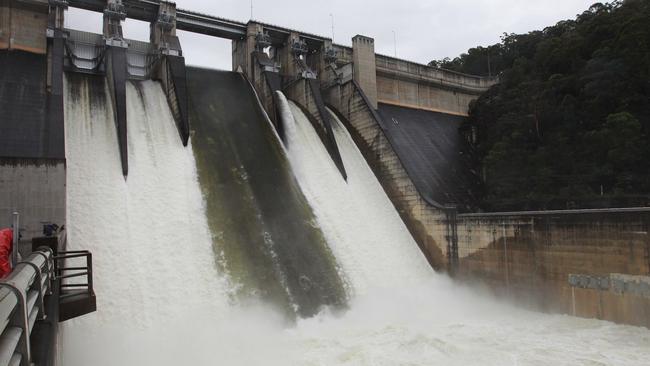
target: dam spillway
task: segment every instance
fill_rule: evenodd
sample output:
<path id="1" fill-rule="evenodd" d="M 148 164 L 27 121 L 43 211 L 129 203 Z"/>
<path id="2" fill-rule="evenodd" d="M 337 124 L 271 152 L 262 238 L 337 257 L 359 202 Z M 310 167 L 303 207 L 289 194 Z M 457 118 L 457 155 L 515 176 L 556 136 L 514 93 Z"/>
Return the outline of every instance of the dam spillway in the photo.
<path id="1" fill-rule="evenodd" d="M 0 207 L 2 228 L 15 209 L 26 219 L 11 232 L 27 252 L 45 239 L 54 250 L 87 250 L 86 283 L 57 273 L 75 265 L 55 256 L 55 289 L 70 285 L 88 288 L 89 303 L 65 316 L 53 309 L 35 323 L 51 329 L 40 334 L 34 357 L 16 347 L 11 358 L 23 352 L 24 366 L 59 355 L 54 365 L 453 365 L 649 365 L 647 329 L 523 310 L 528 305 L 540 305 L 540 310 L 649 326 L 648 210 L 622 210 L 615 212 L 463 213 L 473 209 L 472 182 L 476 174 L 467 167 L 459 127 L 465 119 L 470 103 L 499 79 L 465 75 L 374 53 L 374 38 L 356 35 L 351 47 L 335 44 L 328 38 L 254 21 L 242 23 L 175 8 L 175 4 L 153 0 L 63 1 L 9 1 L 0 2 Z M 186 67 L 177 28 L 232 40 L 232 72 Z M 103 35 L 65 28 L 64 13 L 70 5 L 104 13 Z M 125 39 L 121 24 L 127 18 L 151 22 L 149 43 Z M 17 329 L 9 322 L 0 336 L 1 344 Z M 46 295 L 55 307 L 67 293 Z M 54 222 L 66 227 L 49 238 Z"/>
<path id="2" fill-rule="evenodd" d="M 286 151 L 262 114 L 249 86 L 240 75 L 203 69 L 189 71 L 190 89 L 202 83 L 229 88 L 191 96 L 194 113 L 203 113 L 207 127 L 196 121 L 189 148 L 183 148 L 159 84 L 153 81 L 128 83 L 131 172 L 126 180 L 122 177 L 107 87 L 101 78 L 68 74 L 66 92 L 66 119 L 68 144 L 68 215 L 71 222 L 69 244 L 74 249 L 82 242 L 96 253 L 97 290 L 101 292 L 99 312 L 65 324 L 61 337 L 62 359 L 65 365 L 222 364 L 236 365 L 401 364 L 552 364 L 571 365 L 587 362 L 622 365 L 642 365 L 648 335 L 644 330 L 597 321 L 532 313 L 458 286 L 429 268 L 343 125 L 334 117 L 334 131 L 344 162 L 351 172 L 345 182 L 303 111 L 290 101 L 283 103 L 283 120 L 287 134 Z M 320 306 L 317 314 L 286 323 L 286 313 L 293 305 L 270 294 L 255 293 L 255 286 L 273 286 L 252 277 L 244 281 L 235 274 L 249 264 L 238 258 L 236 248 L 224 249 L 221 237 L 254 239 L 253 230 L 264 239 L 263 221 L 250 187 L 241 187 L 242 170 L 250 169 L 242 150 L 231 145 L 235 131 L 245 136 L 258 135 L 251 150 L 276 148 L 274 156 L 264 155 L 258 159 L 292 188 L 310 213 L 310 224 L 321 232 L 317 242 L 331 252 L 339 281 L 345 281 L 349 299 L 347 310 Z M 239 255 L 263 256 L 259 248 L 239 247 Z M 237 214 L 237 225 L 222 218 L 229 213 Z M 244 175 L 252 186 L 259 177 Z M 198 139 L 198 131 L 215 139 Z M 278 280 L 277 291 L 287 294 Z M 308 246 L 312 254 L 324 250 Z M 279 269 L 271 265 L 265 269 L 272 273 Z M 241 209 L 247 199 L 251 208 Z"/>

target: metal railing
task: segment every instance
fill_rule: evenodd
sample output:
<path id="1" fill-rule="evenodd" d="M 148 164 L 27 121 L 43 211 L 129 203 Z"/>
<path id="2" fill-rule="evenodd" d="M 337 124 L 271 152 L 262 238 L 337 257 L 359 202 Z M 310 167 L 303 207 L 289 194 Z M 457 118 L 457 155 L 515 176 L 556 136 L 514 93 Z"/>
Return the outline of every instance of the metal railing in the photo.
<path id="1" fill-rule="evenodd" d="M 71 297 L 72 304 L 64 310 L 64 319 L 70 319 L 96 310 L 96 306 L 93 288 L 92 254 L 87 251 L 73 251 L 59 252 L 55 255 L 56 248 L 65 248 L 66 231 L 58 231 L 56 241 L 53 246 L 49 243 L 39 247 L 25 258 L 21 260 L 18 250 L 20 228 L 19 214 L 13 213 L 13 237 L 12 250 L 9 256 L 12 270 L 6 277 L 0 280 L 0 366 L 30 366 L 34 364 L 34 357 L 38 358 L 38 349 L 32 352 L 32 333 L 38 321 L 48 319 L 58 323 L 62 318 L 62 308 L 61 301 Z M 58 306 L 51 301 L 58 301 Z M 40 347 L 37 342 L 33 347 Z"/>
<path id="2" fill-rule="evenodd" d="M 46 247 L 41 247 L 23 260 L 18 261 L 12 272 L 5 278 L 0 281 L 0 366 L 8 365 L 13 366 L 27 366 L 31 364 L 32 358 L 30 344 L 30 336 L 37 320 L 43 320 L 48 316 L 45 312 L 44 297 L 52 293 L 55 270 L 54 265 L 54 256 L 52 250 Z"/>
<path id="3" fill-rule="evenodd" d="M 60 300 L 72 296 L 76 296 L 81 292 L 85 292 L 89 294 L 93 293 L 92 258 L 92 254 L 88 251 L 69 251 L 65 252 L 59 252 L 57 256 L 54 258 L 56 267 L 56 278 L 61 281 L 60 283 L 61 293 L 59 297 Z M 67 267 L 59 266 L 59 261 L 65 261 L 69 264 L 71 260 L 82 258 L 85 258 L 85 264 L 81 265 L 74 265 Z M 71 281 L 69 280 L 79 278 L 84 276 L 87 282 L 79 282 Z M 73 292 L 69 290 L 78 290 Z"/>

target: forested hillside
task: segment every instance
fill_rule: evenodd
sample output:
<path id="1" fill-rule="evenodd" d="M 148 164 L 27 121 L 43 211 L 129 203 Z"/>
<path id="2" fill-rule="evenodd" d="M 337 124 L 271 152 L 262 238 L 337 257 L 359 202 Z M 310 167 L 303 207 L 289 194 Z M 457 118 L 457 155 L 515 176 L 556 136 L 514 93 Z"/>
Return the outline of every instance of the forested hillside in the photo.
<path id="1" fill-rule="evenodd" d="M 543 30 L 520 35 L 505 34 L 500 44 L 472 49 L 454 60 L 433 61 L 432 65 L 472 74 L 499 74 L 501 82 L 482 96 L 470 107 L 470 116 L 464 130 L 474 143 L 478 164 L 482 166 L 484 178 L 483 207 L 489 210 L 528 209 L 556 209 L 586 207 L 605 207 L 650 204 L 650 0 L 628 0 L 604 4 L 595 4 L 575 19 L 560 22 Z"/>

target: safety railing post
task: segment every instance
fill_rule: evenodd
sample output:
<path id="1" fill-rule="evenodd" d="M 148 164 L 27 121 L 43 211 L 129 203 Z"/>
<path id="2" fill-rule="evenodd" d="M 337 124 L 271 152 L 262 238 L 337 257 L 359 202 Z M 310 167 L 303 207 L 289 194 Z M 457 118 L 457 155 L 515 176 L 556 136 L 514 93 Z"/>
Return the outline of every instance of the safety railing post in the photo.
<path id="1" fill-rule="evenodd" d="M 35 272 L 35 278 L 34 282 L 27 291 L 33 287 L 38 291 L 37 304 L 38 308 L 38 313 L 37 315 L 39 320 L 44 320 L 46 317 L 44 305 L 44 297 L 45 295 L 43 287 L 43 275 L 39 266 L 32 262 L 27 261 L 23 261 L 18 263 L 24 265 L 32 267 Z"/>
<path id="2" fill-rule="evenodd" d="M 13 238 L 11 256 L 11 264 L 12 270 L 17 265 L 18 261 L 18 247 L 20 231 L 19 232 L 20 216 L 18 212 L 13 212 L 13 224 L 12 228 L 13 232 Z"/>
<path id="3" fill-rule="evenodd" d="M 87 269 L 88 274 L 87 276 L 88 288 L 88 292 L 92 294 L 93 288 L 93 276 L 92 272 L 93 268 L 92 263 L 92 253 L 88 253 L 87 258 L 87 264 L 88 270 Z"/>

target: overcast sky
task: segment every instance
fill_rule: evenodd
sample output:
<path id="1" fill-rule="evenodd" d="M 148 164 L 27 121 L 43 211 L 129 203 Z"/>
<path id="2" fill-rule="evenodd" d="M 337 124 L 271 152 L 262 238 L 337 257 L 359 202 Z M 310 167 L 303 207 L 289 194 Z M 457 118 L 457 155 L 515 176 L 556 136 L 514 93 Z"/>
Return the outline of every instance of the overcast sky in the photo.
<path id="1" fill-rule="evenodd" d="M 283 0 L 269 1 L 253 0 L 253 19 L 324 36 L 332 37 L 332 16 L 334 21 L 334 42 L 351 46 L 351 38 L 357 33 L 375 38 L 376 52 L 391 55 L 395 54 L 393 30 L 396 35 L 398 57 L 423 63 L 446 57 L 452 58 L 477 45 L 488 45 L 498 42 L 502 33 L 522 33 L 543 28 L 560 20 L 573 18 L 591 5 L 596 0 L 379 0 L 369 1 L 347 0 L 312 1 Z M 188 64 L 224 69 L 231 69 L 230 41 L 178 31 Z M 251 18 L 251 0 L 176 0 L 177 7 L 245 22 Z M 102 16 L 98 13 L 90 13 L 70 8 L 66 20 L 67 27 L 101 33 Z M 128 19 L 124 27 L 125 38 L 147 40 L 150 36 L 148 24 Z"/>

